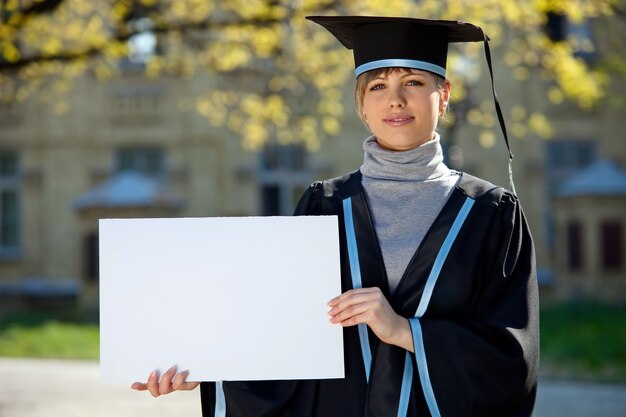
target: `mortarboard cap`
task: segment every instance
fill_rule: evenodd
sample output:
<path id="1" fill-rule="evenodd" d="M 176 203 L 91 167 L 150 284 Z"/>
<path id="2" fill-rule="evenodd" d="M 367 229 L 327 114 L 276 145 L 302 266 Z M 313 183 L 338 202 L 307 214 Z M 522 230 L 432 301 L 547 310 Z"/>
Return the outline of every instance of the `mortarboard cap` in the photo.
<path id="1" fill-rule="evenodd" d="M 309 16 L 305 18 L 323 26 L 347 48 L 353 50 L 356 77 L 365 72 L 379 68 L 396 67 L 412 68 L 429 71 L 445 78 L 448 44 L 455 42 L 484 42 L 485 53 L 490 73 L 495 106 L 500 126 L 502 130 L 509 155 L 509 179 L 511 190 L 515 193 L 511 166 L 513 155 L 510 149 L 504 118 L 495 89 L 491 56 L 488 42 L 489 38 L 480 27 L 467 22 L 396 17 L 358 16 Z"/>
<path id="2" fill-rule="evenodd" d="M 430 71 L 445 78 L 448 44 L 452 42 L 472 42 L 489 40 L 480 27 L 466 22 L 394 17 L 354 16 L 308 16 L 307 19 L 319 24 L 328 30 L 347 48 L 353 50 L 357 77 L 364 72 L 375 69 L 389 67 L 405 67 Z"/>

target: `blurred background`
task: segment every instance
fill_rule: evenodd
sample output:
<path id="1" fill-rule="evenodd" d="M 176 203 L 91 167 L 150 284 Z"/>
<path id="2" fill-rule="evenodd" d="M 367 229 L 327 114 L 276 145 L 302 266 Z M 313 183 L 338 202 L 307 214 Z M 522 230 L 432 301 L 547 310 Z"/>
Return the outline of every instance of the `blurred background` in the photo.
<path id="1" fill-rule="evenodd" d="M 359 168 L 363 158 L 362 143 L 367 134 L 354 109 L 353 57 L 328 32 L 303 18 L 308 15 L 391 15 L 468 21 L 481 26 L 491 38 L 495 84 L 507 124 L 512 149 L 515 186 L 529 220 L 536 244 L 542 307 L 542 378 L 621 384 L 626 382 L 626 148 L 622 142 L 626 123 L 626 3 L 622 0 L 531 0 L 514 2 L 502 0 L 394 0 L 391 11 L 389 1 L 313 0 L 0 0 L 0 357 L 98 360 L 98 218 L 281 215 L 290 215 L 303 190 L 313 181 L 334 176 Z M 440 130 L 448 165 L 509 188 L 506 149 L 494 109 L 490 75 L 482 43 L 452 46 L 447 63 L 453 90 L 450 111 Z"/>

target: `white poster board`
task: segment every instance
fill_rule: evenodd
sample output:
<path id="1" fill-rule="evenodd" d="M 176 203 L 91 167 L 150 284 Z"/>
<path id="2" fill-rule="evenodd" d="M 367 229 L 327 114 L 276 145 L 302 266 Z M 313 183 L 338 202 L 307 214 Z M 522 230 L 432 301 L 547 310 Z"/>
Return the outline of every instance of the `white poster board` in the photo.
<path id="1" fill-rule="evenodd" d="M 337 216 L 297 216 L 287 217 L 141 219 L 100 219 L 100 352 L 101 380 L 106 383 L 130 384 L 135 381 L 145 381 L 152 370 L 163 372 L 174 364 L 179 371 L 190 370 L 188 381 L 344 378 L 342 328 L 329 322 L 327 302 L 341 292 Z"/>

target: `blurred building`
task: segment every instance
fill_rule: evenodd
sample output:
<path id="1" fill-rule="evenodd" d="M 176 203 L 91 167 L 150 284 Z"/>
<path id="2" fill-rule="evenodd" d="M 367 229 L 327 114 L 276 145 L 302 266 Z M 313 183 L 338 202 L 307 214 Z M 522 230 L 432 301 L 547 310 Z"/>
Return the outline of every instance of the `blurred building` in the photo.
<path id="1" fill-rule="evenodd" d="M 11 308 L 64 304 L 73 299 L 86 308 L 96 308 L 98 293 L 98 218 L 277 215 L 289 215 L 305 187 L 314 180 L 330 177 L 358 168 L 362 160 L 361 142 L 366 133 L 356 114 L 347 117 L 340 137 L 324 141 L 319 151 L 309 154 L 303 146 L 270 144 L 258 154 L 242 150 L 239 139 L 228 130 L 214 128 L 199 113 L 182 110 L 180 104 L 194 92 L 209 88 L 218 81 L 201 75 L 190 80 L 171 78 L 146 79 L 140 72 L 129 70 L 118 78 L 102 83 L 87 75 L 78 80 L 69 98 L 69 112 L 61 117 L 35 99 L 23 104 L 9 103 L 0 109 L 0 313 Z M 497 90 L 505 109 L 520 105 L 549 117 L 555 132 L 549 140 L 531 133 L 512 140 L 516 188 L 529 219 L 537 247 L 540 280 L 545 298 L 585 298 L 626 301 L 624 167 L 626 163 L 626 147 L 620 144 L 620 133 L 624 127 L 623 106 L 608 105 L 613 95 L 624 97 L 624 79 L 613 79 L 606 102 L 586 113 L 569 104 L 551 106 L 544 97 L 548 82 L 533 73 L 524 81 L 516 80 L 497 54 L 507 48 L 499 47 L 494 58 Z M 480 129 L 459 122 L 453 130 L 442 130 L 445 148 L 451 151 L 450 165 L 507 187 L 507 154 L 501 139 L 487 145 L 480 140 Z M 491 99 L 488 77 L 484 75 L 472 88 L 470 99 L 478 103 Z M 604 23 L 596 22 L 588 27 L 597 44 L 595 54 L 601 55 L 603 38 L 594 31 Z M 347 94 L 346 107 L 351 108 L 351 94 Z"/>
<path id="2" fill-rule="evenodd" d="M 117 79 L 102 84 L 89 76 L 79 79 L 69 97 L 69 112 L 61 117 L 52 108 L 32 100 L 22 105 L 14 105 L 0 109 L 0 309 L 63 304 L 74 298 L 87 307 L 97 306 L 98 258 L 98 222 L 99 218 L 290 215 L 304 189 L 314 180 L 336 175 L 349 167 L 357 168 L 362 158 L 361 139 L 364 133 L 356 117 L 346 123 L 348 134 L 328 141 L 320 152 L 310 155 L 301 145 L 279 146 L 271 143 L 260 153 L 243 151 L 240 139 L 227 129 L 215 129 L 197 112 L 180 110 L 180 101 L 216 81 L 199 77 L 189 81 L 164 78 L 149 80 L 130 70 Z"/>

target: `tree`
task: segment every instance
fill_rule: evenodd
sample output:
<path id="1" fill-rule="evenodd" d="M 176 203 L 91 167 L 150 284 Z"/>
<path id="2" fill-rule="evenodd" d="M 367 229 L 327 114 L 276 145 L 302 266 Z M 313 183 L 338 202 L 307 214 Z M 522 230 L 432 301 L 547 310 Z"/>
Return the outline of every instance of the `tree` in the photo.
<path id="1" fill-rule="evenodd" d="M 196 109 L 214 125 L 227 126 L 242 137 L 244 148 L 257 149 L 272 138 L 284 143 L 301 141 L 314 150 L 323 138 L 339 134 L 344 113 L 343 87 L 352 74 L 350 52 L 342 48 L 329 33 L 303 18 L 313 14 L 395 15 L 470 21 L 484 28 L 496 49 L 507 33 L 515 33 L 515 40 L 508 39 L 506 59 L 517 79 L 524 79 L 532 68 L 541 68 L 554 81 L 546 92 L 551 102 L 572 101 L 585 109 L 593 108 L 605 92 L 608 70 L 624 72 L 623 43 L 620 34 L 615 50 L 600 62 L 587 61 L 584 55 L 594 46 L 584 37 L 568 38 L 563 25 L 581 24 L 587 19 L 624 14 L 618 0 L 532 0 L 517 2 L 498 0 L 467 1 L 461 0 L 393 0 L 393 10 L 387 0 L 199 0 L 0 0 L 0 100 L 21 102 L 33 96 L 56 103 L 58 112 L 64 112 L 63 94 L 70 89 L 75 78 L 89 73 L 102 81 L 118 76 L 122 68 L 144 71 L 146 77 L 170 76 L 188 78 L 203 70 L 237 82 L 225 84 L 238 87 L 199 92 L 192 100 Z M 461 65 L 468 59 L 482 59 L 482 45 L 472 45 L 449 57 L 449 66 Z M 540 132 L 545 120 L 519 111 L 515 118 Z M 457 100 L 463 100 L 465 78 L 454 79 Z M 470 124 L 479 119 L 475 110 L 467 114 Z"/>

